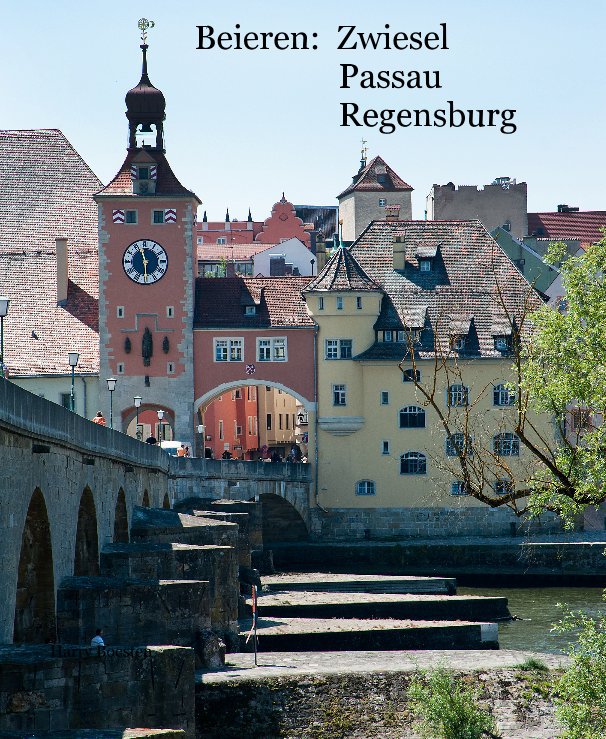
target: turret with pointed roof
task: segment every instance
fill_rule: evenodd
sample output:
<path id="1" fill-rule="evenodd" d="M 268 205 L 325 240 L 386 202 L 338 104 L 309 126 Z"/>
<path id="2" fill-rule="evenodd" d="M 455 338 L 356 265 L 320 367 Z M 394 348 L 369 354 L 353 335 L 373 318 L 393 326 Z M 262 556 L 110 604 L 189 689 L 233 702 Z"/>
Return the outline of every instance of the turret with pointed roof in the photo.
<path id="1" fill-rule="evenodd" d="M 342 224 L 342 236 L 345 241 L 355 241 L 372 220 L 383 220 L 395 218 L 402 220 L 412 220 L 411 192 L 413 188 L 400 177 L 380 156 L 376 156 L 364 167 L 365 159 L 362 160 L 360 169 L 349 186 L 338 196 L 339 204 L 339 217 Z"/>

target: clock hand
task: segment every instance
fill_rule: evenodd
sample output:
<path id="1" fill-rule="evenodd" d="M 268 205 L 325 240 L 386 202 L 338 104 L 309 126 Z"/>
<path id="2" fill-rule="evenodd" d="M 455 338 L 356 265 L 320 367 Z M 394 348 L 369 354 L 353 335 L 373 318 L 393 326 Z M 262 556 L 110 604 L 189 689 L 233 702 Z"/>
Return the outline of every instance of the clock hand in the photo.
<path id="1" fill-rule="evenodd" d="M 148 261 L 145 256 L 145 252 L 144 252 L 143 248 L 139 247 L 139 250 L 141 254 L 143 263 L 144 273 L 144 282 L 147 282 L 147 267 Z"/>

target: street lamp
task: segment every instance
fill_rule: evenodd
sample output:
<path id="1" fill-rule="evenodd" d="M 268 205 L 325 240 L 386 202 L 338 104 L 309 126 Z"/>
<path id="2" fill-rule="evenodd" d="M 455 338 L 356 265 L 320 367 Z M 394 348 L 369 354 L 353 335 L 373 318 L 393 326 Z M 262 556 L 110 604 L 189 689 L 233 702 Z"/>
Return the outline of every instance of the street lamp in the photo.
<path id="1" fill-rule="evenodd" d="M 70 408 L 73 413 L 75 410 L 75 394 L 74 390 L 75 374 L 75 369 L 78 364 L 79 360 L 79 352 L 68 352 L 68 361 L 71 368 L 71 385 Z"/>
<path id="2" fill-rule="evenodd" d="M 159 421 L 159 429 L 161 433 L 163 439 L 159 439 L 160 444 L 164 439 L 164 427 L 162 423 L 162 421 L 164 417 L 165 411 L 161 409 L 157 411 L 157 413 Z"/>
<path id="3" fill-rule="evenodd" d="M 142 400 L 142 396 L 134 396 L 134 403 L 136 410 L 136 434 L 135 434 L 137 439 L 141 440 L 141 436 L 138 427 L 139 413 L 139 409 L 141 405 Z"/>
<path id="4" fill-rule="evenodd" d="M 8 297 L 0 297 L 0 374 L 3 378 L 5 377 L 4 366 L 4 345 L 3 322 L 5 316 L 7 315 L 10 301 Z"/>
<path id="5" fill-rule="evenodd" d="M 108 390 L 110 394 L 110 428 L 113 429 L 113 393 L 116 387 L 117 379 L 112 377 L 106 379 Z"/>
<path id="6" fill-rule="evenodd" d="M 197 427 L 198 434 L 200 434 L 200 438 L 201 456 L 205 459 L 205 425 L 201 424 L 198 424 Z"/>

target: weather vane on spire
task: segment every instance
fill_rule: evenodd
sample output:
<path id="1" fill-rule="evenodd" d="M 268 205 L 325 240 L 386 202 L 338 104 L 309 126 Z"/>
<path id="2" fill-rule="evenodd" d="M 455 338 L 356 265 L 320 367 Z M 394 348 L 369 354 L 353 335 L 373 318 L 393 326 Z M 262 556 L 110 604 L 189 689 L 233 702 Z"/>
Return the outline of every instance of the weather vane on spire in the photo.
<path id="1" fill-rule="evenodd" d="M 368 149 L 366 145 L 367 144 L 367 140 L 363 139 L 361 141 L 362 146 L 361 151 L 361 166 L 365 168 L 367 161 L 367 153 Z"/>
<path id="2" fill-rule="evenodd" d="M 138 22 L 138 27 L 141 32 L 141 39 L 143 44 L 147 44 L 147 30 L 154 27 L 155 23 L 145 18 L 141 18 Z"/>

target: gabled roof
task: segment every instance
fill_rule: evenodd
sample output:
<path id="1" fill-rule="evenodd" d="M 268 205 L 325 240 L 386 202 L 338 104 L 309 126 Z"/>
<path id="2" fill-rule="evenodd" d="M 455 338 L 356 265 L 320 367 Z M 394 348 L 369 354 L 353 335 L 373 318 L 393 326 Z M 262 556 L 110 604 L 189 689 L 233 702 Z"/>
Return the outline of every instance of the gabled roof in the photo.
<path id="1" fill-rule="evenodd" d="M 194 328 L 199 329 L 264 328 L 313 327 L 314 323 L 307 311 L 301 292 L 309 282 L 310 277 L 284 277 L 258 278 L 239 277 L 229 278 L 197 278 L 196 284 Z M 245 316 L 244 305 L 257 305 L 256 315 Z"/>
<path id="2" fill-rule="evenodd" d="M 191 196 L 201 203 L 196 195 L 181 184 L 173 172 L 164 154 L 156 148 L 150 151 L 143 149 L 129 149 L 126 157 L 118 172 L 111 182 L 96 194 L 104 196 L 130 196 L 134 198 L 147 197 L 153 197 L 153 195 L 140 195 L 133 192 L 131 173 L 131 163 L 135 163 L 141 160 L 143 154 L 148 155 L 143 159 L 147 162 L 155 162 L 157 166 L 156 195 L 162 195 Z"/>
<path id="3" fill-rule="evenodd" d="M 585 211 L 583 212 L 550 212 L 528 213 L 528 235 L 540 238 L 546 238 L 554 240 L 578 240 L 583 244 L 590 244 L 599 241 L 604 235 L 600 229 L 606 227 L 606 211 Z"/>
<path id="4" fill-rule="evenodd" d="M 9 313 L 4 321 L 5 360 L 11 375 L 65 374 L 69 372 L 68 351 L 77 351 L 81 354 L 77 372 L 97 373 L 99 368 L 98 345 L 98 253 L 97 208 L 91 196 L 102 184 L 59 130 L 19 130 L 0 132 L 0 294 L 10 297 Z M 67 305 L 57 308 L 56 250 L 54 240 L 65 236 L 68 240 L 69 279 Z"/>
<path id="5" fill-rule="evenodd" d="M 337 196 L 338 200 L 350 193 L 355 191 L 378 192 L 412 191 L 414 189 L 399 177 L 395 171 L 379 156 L 375 156 L 356 176 L 353 183 Z"/>
<path id="6" fill-rule="evenodd" d="M 308 284 L 304 292 L 317 291 L 359 291 L 380 290 L 377 284 L 365 273 L 349 250 L 342 248 L 338 248 L 334 252 L 325 266 L 318 276 Z"/>
<path id="7" fill-rule="evenodd" d="M 420 319 L 425 321 L 418 350 L 420 358 L 434 354 L 434 340 L 441 351 L 447 351 L 453 334 L 468 331 L 467 356 L 502 357 L 494 346 L 494 326 L 504 327 L 507 320 L 502 301 L 512 316 L 519 320 L 526 310 L 539 307 L 543 302 L 479 221 L 376 221 L 370 224 L 350 249 L 357 262 L 385 293 L 380 314 L 375 326 L 376 330 L 419 328 Z M 406 344 L 390 344 L 386 347 L 379 341 L 356 359 L 401 359 L 406 352 Z M 421 272 L 415 254 L 423 243 L 439 244 L 439 266 L 430 272 Z M 393 264 L 393 249 L 396 238 L 401 242 L 406 258 L 404 269 L 395 270 Z"/>
<path id="8" fill-rule="evenodd" d="M 272 245 L 267 244 L 253 243 L 235 244 L 231 245 L 227 244 L 210 244 L 204 243 L 197 246 L 197 254 L 198 260 L 219 261 L 225 260 L 250 261 L 258 253 L 271 249 Z"/>

